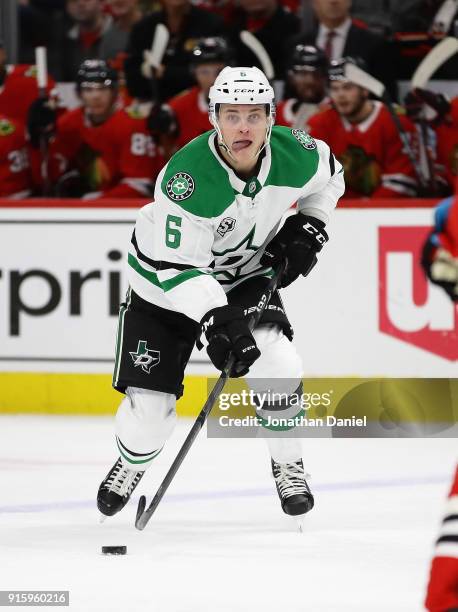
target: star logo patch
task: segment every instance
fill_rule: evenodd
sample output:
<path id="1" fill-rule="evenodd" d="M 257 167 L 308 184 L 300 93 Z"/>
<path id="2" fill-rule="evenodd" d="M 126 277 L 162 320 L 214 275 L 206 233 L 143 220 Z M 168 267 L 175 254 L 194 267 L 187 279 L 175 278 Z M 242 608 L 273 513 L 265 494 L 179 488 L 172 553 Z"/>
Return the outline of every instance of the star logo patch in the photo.
<path id="1" fill-rule="evenodd" d="M 190 197 L 194 191 L 195 187 L 195 182 L 192 176 L 185 172 L 179 172 L 169 179 L 166 185 L 166 189 L 169 199 L 176 201 L 181 201 Z"/>
<path id="2" fill-rule="evenodd" d="M 140 367 L 145 373 L 149 374 L 152 367 L 157 366 L 160 362 L 160 351 L 148 349 L 147 346 L 147 341 L 141 340 L 138 342 L 137 351 L 135 352 L 129 352 L 132 358 L 134 363 L 134 367 Z"/>

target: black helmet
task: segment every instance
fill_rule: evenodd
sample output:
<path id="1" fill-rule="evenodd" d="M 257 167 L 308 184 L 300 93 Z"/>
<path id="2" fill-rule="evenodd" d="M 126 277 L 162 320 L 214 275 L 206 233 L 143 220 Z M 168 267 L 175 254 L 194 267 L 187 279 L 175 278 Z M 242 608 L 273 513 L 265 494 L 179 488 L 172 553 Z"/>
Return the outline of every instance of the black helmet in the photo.
<path id="1" fill-rule="evenodd" d="M 232 52 L 225 39 L 220 37 L 206 37 L 198 40 L 192 51 L 192 55 L 191 64 L 194 66 L 206 63 L 219 62 L 229 66 L 232 61 Z"/>
<path id="2" fill-rule="evenodd" d="M 80 66 L 77 73 L 76 82 L 78 92 L 84 87 L 92 88 L 103 87 L 117 88 L 118 82 L 118 76 L 116 71 L 108 66 L 105 61 L 97 59 L 90 59 L 84 61 Z"/>
<path id="3" fill-rule="evenodd" d="M 328 76 L 329 80 L 347 80 L 345 76 L 345 65 L 349 63 L 353 64 L 367 72 L 367 67 L 365 62 L 361 57 L 355 57 L 347 56 L 339 59 L 331 61 L 329 65 L 328 72 Z"/>
<path id="4" fill-rule="evenodd" d="M 316 47 L 308 45 L 298 44 L 294 49 L 291 59 L 289 63 L 289 68 L 291 72 L 320 72 L 325 75 L 327 72 L 328 64 L 328 60 L 324 52 L 320 49 Z"/>

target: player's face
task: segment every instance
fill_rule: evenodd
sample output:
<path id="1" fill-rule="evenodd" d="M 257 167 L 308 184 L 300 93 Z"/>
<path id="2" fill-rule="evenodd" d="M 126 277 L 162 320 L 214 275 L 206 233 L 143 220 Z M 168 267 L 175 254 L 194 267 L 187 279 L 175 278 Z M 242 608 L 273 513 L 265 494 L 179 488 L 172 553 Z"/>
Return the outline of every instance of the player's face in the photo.
<path id="1" fill-rule="evenodd" d="M 330 96 L 338 113 L 345 117 L 350 117 L 357 114 L 360 111 L 367 99 L 367 91 L 358 86 L 350 82 L 334 80 L 330 82 Z"/>
<path id="2" fill-rule="evenodd" d="M 214 62 L 216 63 L 207 63 L 196 67 L 194 71 L 195 78 L 199 86 L 204 92 L 208 94 L 209 89 L 213 84 L 216 78 L 221 71 L 224 67 L 224 64 Z"/>
<path id="3" fill-rule="evenodd" d="M 303 102 L 307 103 L 316 104 L 322 101 L 325 96 L 325 85 L 326 81 L 324 76 L 320 72 L 306 71 L 302 71 L 300 72 L 295 72 L 291 78 L 294 87 L 298 98 Z"/>
<path id="4" fill-rule="evenodd" d="M 224 141 L 230 149 L 234 159 L 230 161 L 236 164 L 236 168 L 242 170 L 248 170 L 255 165 L 258 152 L 264 142 L 268 120 L 265 107 L 262 105 L 238 105 L 222 104 L 219 114 L 219 123 Z"/>
<path id="5" fill-rule="evenodd" d="M 89 117 L 96 123 L 105 120 L 111 114 L 116 95 L 114 91 L 107 87 L 98 87 L 94 88 L 83 88 L 80 95 L 81 97 L 82 103 Z"/>

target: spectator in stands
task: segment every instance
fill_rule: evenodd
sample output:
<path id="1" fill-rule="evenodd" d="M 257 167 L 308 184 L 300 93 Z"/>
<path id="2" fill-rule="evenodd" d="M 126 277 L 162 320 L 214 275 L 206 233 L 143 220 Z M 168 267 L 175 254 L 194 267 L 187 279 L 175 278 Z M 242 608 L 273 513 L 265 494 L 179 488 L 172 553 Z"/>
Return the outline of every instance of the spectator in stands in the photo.
<path id="1" fill-rule="evenodd" d="M 362 24 L 353 23 L 350 14 L 351 0 L 312 0 L 315 17 L 315 20 L 308 24 L 304 32 L 290 40 L 291 45 L 301 44 L 317 46 L 325 52 L 329 60 L 337 60 L 345 56 L 360 57 L 365 61 L 368 71 L 384 83 L 392 95 L 396 96 L 396 89 L 394 71 L 396 64 L 395 52 L 393 46 L 382 38 L 371 32 Z"/>
<path id="2" fill-rule="evenodd" d="M 119 56 L 125 52 L 127 45 L 129 36 L 134 24 L 138 22 L 143 16 L 138 4 L 138 0 L 108 0 L 107 4 L 114 20 L 104 33 L 100 44 L 99 57 L 107 61 L 112 60 L 116 61 Z"/>
<path id="3" fill-rule="evenodd" d="M 178 126 L 177 147 L 180 148 L 194 138 L 207 131 L 212 129 L 208 116 L 208 98 L 209 90 L 220 71 L 226 66 L 231 64 L 233 59 L 227 43 L 224 39 L 216 37 L 208 37 L 198 41 L 192 52 L 191 69 L 197 85 L 185 92 L 176 96 L 168 102 L 175 115 Z"/>
<path id="4" fill-rule="evenodd" d="M 285 77 L 287 50 L 286 40 L 292 36 L 299 33 L 300 27 L 300 21 L 298 17 L 287 10 L 275 0 L 240 0 L 239 8 L 234 16 L 231 32 L 231 43 L 235 48 L 238 65 L 247 66 L 255 65 L 262 68 L 257 57 L 240 40 L 239 35 L 242 30 L 248 30 L 256 37 L 266 50 L 273 64 L 276 79 L 281 79 Z"/>
<path id="5" fill-rule="evenodd" d="M 163 163 L 149 132 L 144 118 L 140 117 L 130 108 L 116 110 L 117 84 L 117 75 L 103 60 L 85 60 L 77 74 L 77 88 L 83 106 L 65 113 L 54 122 L 54 135 L 49 142 L 49 175 L 56 188 L 56 195 L 62 197 L 109 198 L 149 197 L 152 192 L 153 183 Z M 28 125 L 31 143 L 37 148 L 42 133 L 49 134 L 51 120 L 48 109 L 40 101 L 31 108 Z"/>
<path id="6" fill-rule="evenodd" d="M 27 119 L 27 115 L 30 105 L 39 95 L 36 77 L 36 71 L 35 66 L 29 65 L 15 65 L 7 64 L 6 52 L 2 41 L 0 39 L 0 114 L 6 115 L 10 119 L 15 119 L 19 120 L 21 124 L 25 125 Z M 48 76 L 48 94 L 55 86 L 55 81 Z"/>
<path id="7" fill-rule="evenodd" d="M 454 188 L 456 178 L 458 174 L 458 96 L 451 101 L 443 94 L 424 89 L 417 88 L 408 93 L 405 99 L 405 106 L 408 116 L 416 125 L 421 138 L 421 149 L 423 158 L 428 161 L 429 173 L 431 177 L 433 195 L 441 196 L 450 195 Z"/>
<path id="8" fill-rule="evenodd" d="M 61 44 L 60 63 L 58 81 L 74 81 L 80 64 L 86 59 L 100 58 L 100 48 L 103 36 L 111 26 L 113 18 L 103 13 L 103 0 L 66 0 L 66 9 L 74 24 L 66 33 Z"/>
<path id="9" fill-rule="evenodd" d="M 370 100 L 367 90 L 347 80 L 344 75 L 346 62 L 357 63 L 351 57 L 331 62 L 329 69 L 330 95 L 334 107 L 309 118 L 309 130 L 311 135 L 326 142 L 344 167 L 346 188 L 345 197 L 362 197 L 387 198 L 416 196 L 416 183 L 414 169 L 403 149 L 397 128 L 388 110 L 381 102 Z M 404 127 L 414 134 L 414 127 L 407 119 L 400 117 Z"/>
<path id="10" fill-rule="evenodd" d="M 153 95 L 164 101 L 194 84 L 190 71 L 191 53 L 197 38 L 220 35 L 224 28 L 222 18 L 205 10 L 192 6 L 189 0 L 162 0 L 163 7 L 161 11 L 148 15 L 135 24 L 130 36 L 127 50 L 128 54 L 125 64 L 127 87 L 132 96 L 141 100 L 151 100 Z M 144 52 L 150 50 L 154 38 L 155 26 L 160 23 L 165 24 L 170 34 L 169 40 L 165 55 L 159 68 L 153 70 L 145 60 Z M 153 83 L 157 80 L 158 87 Z"/>
<path id="11" fill-rule="evenodd" d="M 2 112 L 0 112 L 0 197 L 17 198 L 23 198 L 27 197 L 31 194 L 32 180 L 24 127 L 20 122 L 7 116 Z"/>
<path id="12" fill-rule="evenodd" d="M 276 123 L 301 129 L 305 129 L 309 118 L 320 110 L 324 110 L 326 106 L 326 96 L 328 60 L 323 51 L 313 46 L 307 46 L 299 44 L 295 47 L 292 58 L 289 63 L 288 76 L 289 89 L 293 91 L 294 97 L 288 98 L 277 104 Z"/>

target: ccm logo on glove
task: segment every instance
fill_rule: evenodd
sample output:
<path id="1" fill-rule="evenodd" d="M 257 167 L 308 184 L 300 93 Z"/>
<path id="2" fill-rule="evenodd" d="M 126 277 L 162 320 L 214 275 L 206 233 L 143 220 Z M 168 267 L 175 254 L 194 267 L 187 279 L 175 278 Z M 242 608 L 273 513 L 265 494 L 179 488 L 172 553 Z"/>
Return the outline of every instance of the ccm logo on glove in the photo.
<path id="1" fill-rule="evenodd" d="M 248 320 L 244 315 L 243 308 L 227 305 L 210 310 L 202 319 L 200 323 L 201 334 L 205 334 L 208 343 L 207 352 L 212 362 L 218 370 L 223 370 L 231 353 L 235 356 L 235 363 L 229 375 L 235 377 L 243 376 L 248 372 L 250 367 L 260 355 L 260 351 L 248 326 Z M 203 345 L 199 338 L 196 343 L 200 350 Z"/>
<path id="2" fill-rule="evenodd" d="M 265 251 L 260 260 L 261 264 L 267 266 L 277 266 L 286 258 L 287 266 L 280 282 L 280 287 L 285 287 L 292 283 L 300 275 L 307 276 L 313 268 L 317 262 L 316 254 L 321 251 L 322 247 L 328 240 L 328 236 L 324 228 L 325 224 L 318 219 L 298 213 L 287 218 L 283 226 L 266 247 Z"/>

